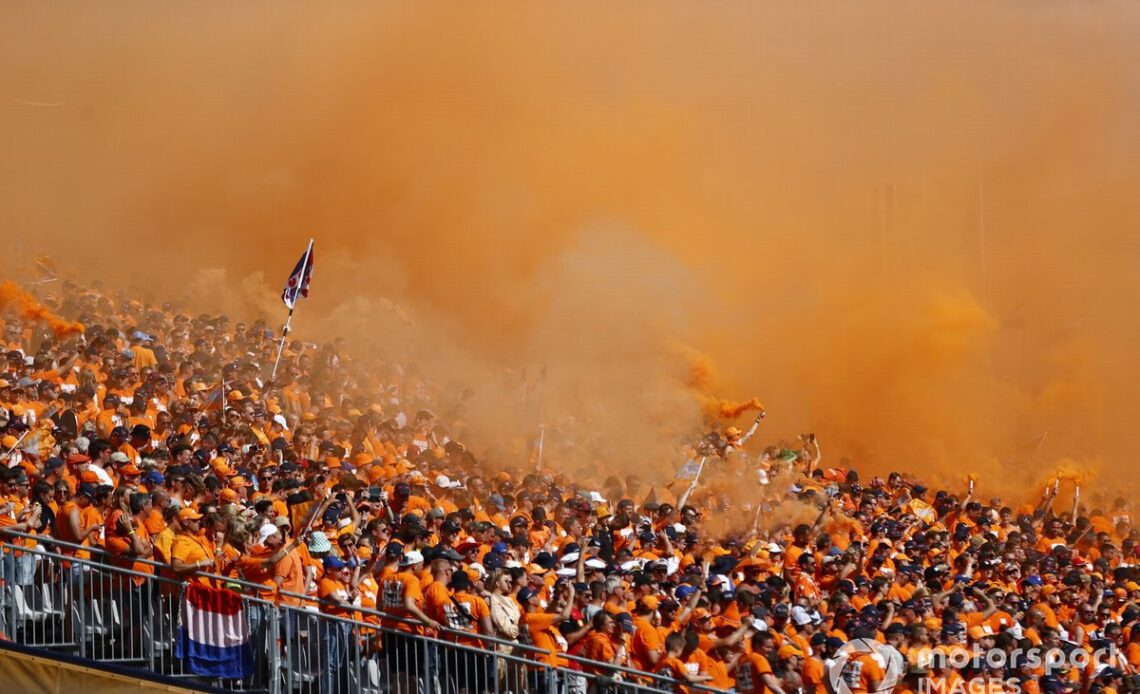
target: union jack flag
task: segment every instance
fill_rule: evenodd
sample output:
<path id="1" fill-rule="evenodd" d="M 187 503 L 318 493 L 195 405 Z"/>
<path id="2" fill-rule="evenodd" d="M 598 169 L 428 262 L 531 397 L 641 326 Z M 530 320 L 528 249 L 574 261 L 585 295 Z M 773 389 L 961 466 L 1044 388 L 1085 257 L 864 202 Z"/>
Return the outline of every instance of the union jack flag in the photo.
<path id="1" fill-rule="evenodd" d="M 313 243 L 311 239 L 306 251 L 293 270 L 288 279 L 282 293 L 282 300 L 289 309 L 293 309 L 299 296 L 307 298 L 309 294 L 309 285 L 313 270 Z"/>

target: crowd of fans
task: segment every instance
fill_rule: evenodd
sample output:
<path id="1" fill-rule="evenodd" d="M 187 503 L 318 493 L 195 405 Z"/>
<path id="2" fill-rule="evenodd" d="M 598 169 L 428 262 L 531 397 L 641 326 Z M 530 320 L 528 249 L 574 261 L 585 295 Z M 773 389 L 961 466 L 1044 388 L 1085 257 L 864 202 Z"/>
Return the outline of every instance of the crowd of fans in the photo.
<path id="1" fill-rule="evenodd" d="M 699 482 L 691 474 L 651 492 L 637 476 L 615 476 L 601 482 L 570 478 L 531 459 L 490 467 L 460 441 L 465 394 L 441 387 L 406 365 L 358 361 L 337 342 L 317 346 L 289 340 L 273 383 L 269 377 L 279 339 L 264 323 L 231 323 L 225 316 L 192 316 L 64 282 L 52 300 L 58 313 L 85 325 L 83 334 L 59 336 L 21 317 L 4 317 L 1 397 L 4 505 L 0 530 L 61 540 L 64 555 L 101 557 L 118 566 L 162 575 L 217 585 L 216 575 L 264 586 L 261 597 L 387 626 L 369 647 L 383 654 L 404 634 L 429 635 L 508 654 L 519 643 L 523 656 L 575 671 L 637 682 L 640 672 L 667 676 L 681 692 L 695 686 L 742 692 L 823 692 L 844 684 L 851 692 L 894 691 L 955 691 L 984 680 L 990 691 L 1091 692 L 1140 691 L 1140 576 L 1135 566 L 1136 537 L 1128 502 L 1119 498 L 1110 507 L 1058 509 L 1056 487 L 1047 488 L 1036 506 L 1013 507 L 974 497 L 972 487 L 934 492 L 907 474 L 864 480 L 853 470 L 827 466 L 814 436 L 766 447 L 750 444 L 764 413 L 747 432 L 717 427 L 678 445 L 677 462 L 663 461 L 661 478 L 672 478 L 683 460 L 705 460 Z M 29 585 L 39 571 L 34 554 L 6 551 L 2 577 L 8 585 Z M 1046 650 L 1067 656 L 1043 663 L 1031 657 Z M 31 546 L 35 541 L 9 534 L 8 547 Z M 1008 656 L 998 664 L 978 655 L 994 650 Z M 753 501 L 745 511 L 735 502 L 742 493 Z"/>

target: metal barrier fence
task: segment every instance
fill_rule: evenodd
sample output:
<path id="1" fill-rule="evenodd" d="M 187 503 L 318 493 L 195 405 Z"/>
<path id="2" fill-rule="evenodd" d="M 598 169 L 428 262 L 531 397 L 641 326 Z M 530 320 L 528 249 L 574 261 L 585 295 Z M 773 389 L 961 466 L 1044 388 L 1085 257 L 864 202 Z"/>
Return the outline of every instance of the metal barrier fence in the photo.
<path id="1" fill-rule="evenodd" d="M 183 680 L 189 686 L 275 694 L 297 692 L 388 694 L 521 694 L 632 694 L 675 691 L 672 679 L 559 653 L 571 667 L 554 667 L 539 660 L 546 652 L 528 645 L 448 630 L 434 638 L 413 632 L 385 625 L 404 621 L 372 610 L 354 608 L 355 620 L 321 612 L 319 602 L 308 596 L 278 593 L 300 606 L 274 603 L 257 597 L 266 587 L 230 578 L 201 574 L 242 593 L 253 660 L 252 674 L 242 680 L 201 678 L 189 672 L 177 651 L 183 583 L 160 574 L 165 565 L 137 559 L 133 563 L 154 569 L 154 575 L 109 564 L 109 556 L 95 548 L 84 547 L 90 558 L 78 559 L 71 555 L 80 547 L 38 536 L 34 548 L 7 541 L 0 543 L 4 587 L 0 594 L 0 634 L 19 644 L 72 655 Z M 9 537 L 34 538 L 9 531 Z"/>

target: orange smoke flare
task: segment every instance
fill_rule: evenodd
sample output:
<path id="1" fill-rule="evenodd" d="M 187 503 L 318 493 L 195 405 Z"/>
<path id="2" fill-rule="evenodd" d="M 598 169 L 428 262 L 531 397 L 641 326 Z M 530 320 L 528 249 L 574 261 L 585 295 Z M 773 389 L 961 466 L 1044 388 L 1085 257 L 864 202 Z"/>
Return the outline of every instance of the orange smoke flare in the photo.
<path id="1" fill-rule="evenodd" d="M 758 411 L 764 409 L 762 404 L 757 397 L 746 401 L 738 402 L 709 397 L 702 397 L 705 413 L 708 418 L 712 419 L 717 417 L 730 420 L 735 418 L 748 411 Z"/>
<path id="2" fill-rule="evenodd" d="M 85 329 L 82 324 L 64 319 L 57 315 L 49 308 L 41 304 L 31 295 L 11 281 L 5 281 L 0 284 L 0 311 L 15 311 L 25 320 L 36 321 L 46 323 L 55 336 L 60 338 L 82 333 Z"/>

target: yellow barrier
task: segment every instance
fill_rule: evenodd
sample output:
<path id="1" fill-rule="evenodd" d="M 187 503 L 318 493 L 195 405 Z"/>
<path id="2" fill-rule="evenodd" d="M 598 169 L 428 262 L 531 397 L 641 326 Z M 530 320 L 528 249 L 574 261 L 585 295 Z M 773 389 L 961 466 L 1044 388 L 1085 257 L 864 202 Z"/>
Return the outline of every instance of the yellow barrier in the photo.
<path id="1" fill-rule="evenodd" d="M 85 694 L 119 694 L 144 693 L 153 694 L 159 692 L 177 693 L 193 691 L 187 689 L 145 681 L 73 664 L 6 650 L 0 653 L 0 682 L 5 682 L 4 690 L 26 694 L 61 694 L 81 691 Z"/>

